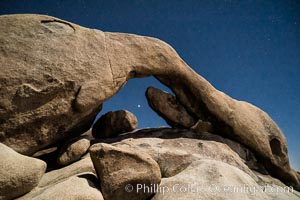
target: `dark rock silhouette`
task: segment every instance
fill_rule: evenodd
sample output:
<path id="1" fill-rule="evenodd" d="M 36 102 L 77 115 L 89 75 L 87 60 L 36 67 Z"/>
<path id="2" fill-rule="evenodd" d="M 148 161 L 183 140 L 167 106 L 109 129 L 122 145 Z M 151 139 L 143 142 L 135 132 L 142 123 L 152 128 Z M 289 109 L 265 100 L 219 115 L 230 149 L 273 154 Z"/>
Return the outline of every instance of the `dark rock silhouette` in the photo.
<path id="1" fill-rule="evenodd" d="M 93 126 L 92 131 L 93 137 L 96 138 L 106 138 L 115 136 L 123 133 L 132 131 L 136 129 L 138 125 L 138 122 L 136 116 L 132 113 L 126 110 L 117 110 L 119 111 L 109 112 L 103 115 L 97 120 Z"/>

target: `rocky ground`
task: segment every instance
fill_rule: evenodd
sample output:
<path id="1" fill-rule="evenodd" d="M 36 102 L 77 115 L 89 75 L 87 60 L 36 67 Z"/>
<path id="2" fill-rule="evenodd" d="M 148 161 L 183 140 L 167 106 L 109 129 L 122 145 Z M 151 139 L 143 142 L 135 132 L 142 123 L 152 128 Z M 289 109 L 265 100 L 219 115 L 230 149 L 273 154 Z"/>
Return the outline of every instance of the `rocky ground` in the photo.
<path id="1" fill-rule="evenodd" d="M 0 199 L 103 199 L 107 200 L 192 199 L 300 199 L 300 173 L 290 167 L 285 137 L 274 121 L 262 110 L 246 102 L 238 101 L 217 90 L 202 77 L 194 72 L 177 54 L 169 45 L 157 39 L 129 34 L 109 33 L 85 28 L 63 20 L 44 15 L 8 15 L 0 17 L 0 63 L 1 67 L 0 76 Z M 169 124 L 171 128 L 163 127 L 137 130 L 138 120 L 133 113 L 125 110 L 114 111 L 104 114 L 93 124 L 95 118 L 105 101 L 118 92 L 121 87 L 131 78 L 153 76 L 172 89 L 174 95 L 162 91 L 157 88 L 149 87 L 146 92 L 146 97 L 151 108 Z"/>
<path id="2" fill-rule="evenodd" d="M 193 130 L 174 128 L 153 128 L 127 132 L 117 136 L 104 139 L 94 139 L 90 130 L 82 136 L 68 141 L 59 148 L 52 148 L 38 152 L 36 158 L 21 155 L 1 144 L 1 159 L 4 164 L 1 168 L 1 184 L 1 199 L 50 199 L 140 199 L 246 199 L 300 199 L 300 193 L 291 187 L 286 185 L 279 180 L 269 175 L 262 165 L 258 163 L 254 155 L 244 146 L 231 140 L 206 132 L 198 132 Z M 51 166 L 46 170 L 46 165 Z"/>

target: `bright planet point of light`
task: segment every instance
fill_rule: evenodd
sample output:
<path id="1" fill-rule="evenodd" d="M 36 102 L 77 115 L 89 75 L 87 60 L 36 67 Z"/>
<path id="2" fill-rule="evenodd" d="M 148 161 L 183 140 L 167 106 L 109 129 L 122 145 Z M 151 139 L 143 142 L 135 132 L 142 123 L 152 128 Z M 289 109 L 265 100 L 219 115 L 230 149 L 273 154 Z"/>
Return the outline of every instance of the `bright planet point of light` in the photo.
<path id="1" fill-rule="evenodd" d="M 142 107 L 140 106 L 142 105 L 137 105 L 138 108 Z"/>

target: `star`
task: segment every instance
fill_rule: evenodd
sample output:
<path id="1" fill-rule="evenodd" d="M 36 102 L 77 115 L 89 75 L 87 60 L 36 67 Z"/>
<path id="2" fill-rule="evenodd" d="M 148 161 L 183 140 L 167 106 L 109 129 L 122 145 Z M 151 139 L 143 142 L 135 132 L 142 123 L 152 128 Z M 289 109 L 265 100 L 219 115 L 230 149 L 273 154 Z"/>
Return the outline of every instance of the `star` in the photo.
<path id="1" fill-rule="evenodd" d="M 142 106 L 138 104 L 137 107 L 140 108 Z"/>

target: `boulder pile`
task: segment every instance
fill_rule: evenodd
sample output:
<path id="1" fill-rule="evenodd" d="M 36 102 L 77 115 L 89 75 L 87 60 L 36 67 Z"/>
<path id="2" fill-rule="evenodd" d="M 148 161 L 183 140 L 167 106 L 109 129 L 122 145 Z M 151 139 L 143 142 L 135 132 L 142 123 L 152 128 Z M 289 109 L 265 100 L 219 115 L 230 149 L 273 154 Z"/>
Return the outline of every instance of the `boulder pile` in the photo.
<path id="1" fill-rule="evenodd" d="M 70 22 L 49 16 L 30 14 L 0 16 L 0 162 L 0 200 L 9 199 L 94 199 L 104 200 L 133 199 L 139 200 L 156 199 L 300 199 L 300 173 L 292 169 L 289 162 L 287 143 L 283 133 L 269 115 L 257 107 L 247 102 L 235 100 L 212 86 L 209 82 L 190 68 L 180 57 L 172 47 L 159 39 L 131 34 L 114 33 L 85 28 Z M 138 121 L 134 114 L 126 110 L 113 111 L 106 113 L 95 121 L 103 103 L 117 93 L 130 78 L 153 76 L 172 90 L 175 94 L 170 94 L 150 86 L 146 92 L 146 97 L 151 108 L 169 124 L 171 128 L 153 128 L 137 130 Z"/>

